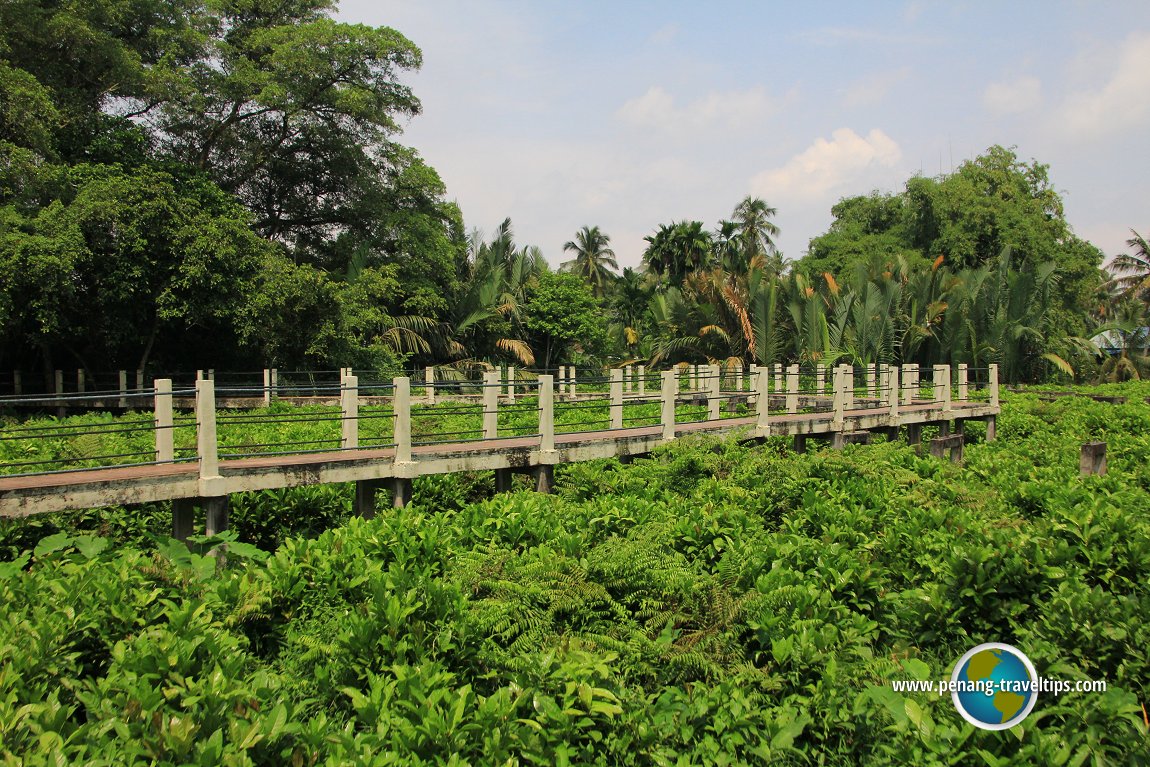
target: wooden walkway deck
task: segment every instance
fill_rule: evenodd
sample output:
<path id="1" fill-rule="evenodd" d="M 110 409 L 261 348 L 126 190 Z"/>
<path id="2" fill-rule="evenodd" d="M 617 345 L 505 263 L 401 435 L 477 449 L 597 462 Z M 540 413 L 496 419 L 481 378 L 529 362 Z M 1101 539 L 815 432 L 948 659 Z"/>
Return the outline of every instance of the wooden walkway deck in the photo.
<path id="1" fill-rule="evenodd" d="M 220 460 L 217 472 L 206 476 L 197 462 L 105 468 L 0 479 L 0 517 L 19 517 L 64 510 L 150 502 L 225 499 L 229 493 L 327 483 L 357 482 L 364 492 L 357 494 L 357 505 L 374 504 L 374 490 L 391 482 L 397 504 L 407 501 L 412 477 L 461 471 L 496 470 L 506 483 L 507 472 L 536 471 L 541 491 L 549 489 L 551 468 L 556 464 L 646 454 L 665 442 L 663 425 L 554 434 L 554 450 L 545 450 L 542 436 L 514 437 L 430 445 L 411 445 L 410 460 L 397 460 L 396 448 L 369 448 L 297 455 Z M 960 431 L 965 420 L 985 420 L 992 426 L 999 407 L 983 402 L 914 402 L 902 405 L 895 416 L 887 406 L 845 410 L 836 424 L 834 412 L 768 414 L 766 427 L 754 416 L 674 424 L 674 435 L 743 433 L 750 439 L 774 435 L 831 439 L 853 432 L 906 429 L 912 439 L 925 425 L 955 423 Z"/>

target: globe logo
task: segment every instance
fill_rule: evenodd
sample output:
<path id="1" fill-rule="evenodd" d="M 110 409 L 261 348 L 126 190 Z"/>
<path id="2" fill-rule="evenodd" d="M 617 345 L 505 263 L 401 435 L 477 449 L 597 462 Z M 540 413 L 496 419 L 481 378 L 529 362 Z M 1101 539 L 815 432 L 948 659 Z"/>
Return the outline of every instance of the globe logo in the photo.
<path id="1" fill-rule="evenodd" d="M 989 730 L 1003 730 L 1012 727 L 1026 718 L 1035 706 L 1039 681 L 1035 668 L 1029 658 L 1015 647 L 1002 643 L 983 643 L 968 651 L 956 664 L 952 673 L 951 685 L 953 701 L 958 711 L 966 721 L 979 728 Z"/>

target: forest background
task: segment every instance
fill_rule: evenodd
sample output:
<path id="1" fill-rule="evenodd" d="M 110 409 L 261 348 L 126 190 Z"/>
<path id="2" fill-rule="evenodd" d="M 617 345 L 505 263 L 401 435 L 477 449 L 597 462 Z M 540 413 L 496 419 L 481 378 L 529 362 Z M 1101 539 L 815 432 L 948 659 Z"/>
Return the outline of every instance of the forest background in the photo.
<path id="1" fill-rule="evenodd" d="M 498 224 L 489 237 L 468 228 L 437 173 L 399 140 L 401 122 L 419 114 L 420 101 L 402 79 L 422 64 L 421 50 L 396 30 L 335 22 L 328 2 L 120 0 L 67 4 L 14 0 L 0 5 L 0 348 L 0 370 L 138 370 L 355 368 L 385 372 L 434 364 L 462 371 L 498 363 L 549 369 L 558 364 L 615 365 L 638 360 L 657 367 L 680 362 L 998 363 L 1004 380 L 1131 378 L 1150 371 L 1146 354 L 1150 246 L 1133 230 L 1128 252 L 1111 259 L 1072 231 L 1046 165 L 998 145 L 939 177 L 912 176 L 901 191 L 846 197 L 833 207 L 833 222 L 800 259 L 788 260 L 775 247 L 783 201 L 732 195 L 732 214 L 722 222 L 668 221 L 650 234 L 641 269 L 619 269 L 607 233 L 590 223 L 572 234 L 554 271 L 539 248 L 516 242 L 510 219 Z"/>

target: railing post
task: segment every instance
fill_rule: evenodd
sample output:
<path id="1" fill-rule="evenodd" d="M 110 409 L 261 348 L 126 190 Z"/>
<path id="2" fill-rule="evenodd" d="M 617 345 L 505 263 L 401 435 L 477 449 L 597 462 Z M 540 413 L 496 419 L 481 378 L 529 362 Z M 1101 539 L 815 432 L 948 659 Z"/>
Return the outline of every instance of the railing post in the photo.
<path id="1" fill-rule="evenodd" d="M 63 371 L 61 370 L 54 370 L 54 376 L 55 392 L 58 396 L 62 396 L 64 392 Z"/>
<path id="2" fill-rule="evenodd" d="M 271 400 L 271 371 L 267 368 L 263 368 L 263 405 L 266 407 L 270 406 Z"/>
<path id="3" fill-rule="evenodd" d="M 431 406 L 436 404 L 435 377 L 435 370 L 434 366 L 429 366 L 425 369 L 424 378 L 425 400 L 427 405 Z"/>
<path id="4" fill-rule="evenodd" d="M 900 368 L 896 367 L 888 367 L 886 372 L 888 391 L 885 393 L 888 399 L 889 413 L 891 421 L 891 426 L 897 428 L 898 424 L 899 402 L 900 398 L 899 385 Z"/>
<path id="5" fill-rule="evenodd" d="M 639 365 L 637 370 L 638 374 L 638 379 L 637 381 L 639 397 L 645 396 L 646 384 L 645 378 L 646 370 L 644 365 Z"/>
<path id="6" fill-rule="evenodd" d="M 988 367 L 990 406 L 998 409 L 1000 403 L 999 382 L 999 370 L 998 365 L 992 363 Z"/>
<path id="7" fill-rule="evenodd" d="M 539 375 L 539 396 L 540 420 L 539 424 L 541 439 L 540 450 L 544 453 L 551 453 L 555 451 L 554 397 L 554 378 L 550 375 Z"/>
<path id="8" fill-rule="evenodd" d="M 120 392 L 119 407 L 124 410 L 128 410 L 127 389 L 127 370 L 120 370 L 118 375 L 119 391 Z"/>
<path id="9" fill-rule="evenodd" d="M 174 423 L 172 389 L 172 379 L 156 379 L 154 383 L 154 410 L 156 462 L 169 462 L 174 460 L 174 436 L 173 427 Z"/>
<path id="10" fill-rule="evenodd" d="M 558 388 L 557 390 L 560 395 L 564 394 L 565 390 L 566 374 L 566 366 L 560 365 L 558 368 L 557 380 L 558 384 Z"/>
<path id="11" fill-rule="evenodd" d="M 214 381 L 201 379 L 196 382 L 195 412 L 197 423 L 197 450 L 201 480 L 219 476 Z"/>
<path id="12" fill-rule="evenodd" d="M 136 386 L 135 388 L 137 392 L 142 392 L 144 389 L 144 370 L 138 369 L 136 372 Z"/>
<path id="13" fill-rule="evenodd" d="M 271 368 L 271 397 L 278 397 L 278 368 Z"/>
<path id="14" fill-rule="evenodd" d="M 748 369 L 750 382 L 749 384 L 748 407 L 753 403 L 757 403 L 758 393 L 759 389 L 758 384 L 760 369 L 756 363 L 751 363 Z"/>
<path id="15" fill-rule="evenodd" d="M 799 387 L 799 365 L 789 365 L 786 370 L 786 393 L 785 404 L 787 413 L 797 413 L 799 399 L 798 395 Z"/>
<path id="16" fill-rule="evenodd" d="M 921 389 L 920 368 L 918 363 L 911 363 L 909 366 L 911 378 L 912 394 L 912 400 L 918 398 L 921 394 Z"/>
<path id="17" fill-rule="evenodd" d="M 507 378 L 506 384 L 507 402 L 510 403 L 515 403 L 516 393 L 515 387 L 516 385 L 516 375 L 514 366 L 509 366 L 506 368 Z"/>
<path id="18" fill-rule="evenodd" d="M 952 407 L 951 368 L 950 364 L 935 365 L 933 370 L 934 400 L 942 404 L 944 412 L 950 411 Z"/>
<path id="19" fill-rule="evenodd" d="M 626 365 L 623 369 L 622 390 L 623 394 L 630 394 L 632 387 L 632 365 Z"/>
<path id="20" fill-rule="evenodd" d="M 816 366 L 816 394 L 820 396 L 824 395 L 826 390 L 826 366 L 819 362 Z"/>
<path id="21" fill-rule="evenodd" d="M 611 429 L 618 429 L 622 428 L 623 422 L 623 370 L 619 369 L 612 369 L 610 373 L 609 396 L 609 423 Z"/>
<path id="22" fill-rule="evenodd" d="M 775 393 L 782 393 L 784 390 L 783 375 L 781 363 L 776 363 L 773 365 L 774 387 Z"/>
<path id="23" fill-rule="evenodd" d="M 411 408 L 410 377 L 399 377 L 393 379 L 394 394 L 393 399 L 393 409 L 395 417 L 394 440 L 395 446 L 395 463 L 407 463 L 412 461 L 411 428 Z"/>
<path id="24" fill-rule="evenodd" d="M 86 381 L 85 372 L 82 368 L 77 370 L 77 392 L 80 394 L 84 394 L 86 390 Z"/>
<path id="25" fill-rule="evenodd" d="M 359 403 L 358 388 L 358 377 L 353 375 L 344 375 L 341 380 L 340 398 L 342 419 L 341 442 L 341 448 L 346 450 L 358 448 L 358 407 Z"/>
<path id="26" fill-rule="evenodd" d="M 841 379 L 836 377 L 836 382 L 841 380 L 842 384 L 842 401 L 844 410 L 850 410 L 853 404 L 854 386 L 854 370 L 853 365 L 840 364 L 835 367 L 841 374 Z"/>
<path id="27" fill-rule="evenodd" d="M 833 407 L 832 428 L 836 431 L 842 431 L 844 426 L 844 421 L 846 381 L 846 374 L 843 366 L 839 365 L 834 368 L 833 395 Z"/>
<path id="28" fill-rule="evenodd" d="M 720 418 L 721 394 L 721 368 L 717 365 L 707 365 L 707 379 L 706 396 L 708 408 L 708 420 L 717 420 Z"/>
<path id="29" fill-rule="evenodd" d="M 958 378 L 957 397 L 958 401 L 963 402 L 968 401 L 969 391 L 969 371 L 967 363 L 960 363 L 958 366 Z"/>
<path id="30" fill-rule="evenodd" d="M 876 372 L 876 367 L 874 363 L 869 363 L 866 367 L 866 384 L 867 396 L 870 398 L 877 398 L 878 394 Z"/>
<path id="31" fill-rule="evenodd" d="M 675 439 L 675 429 L 676 403 L 679 386 L 675 369 L 662 372 L 661 401 L 662 440 L 667 441 Z"/>
<path id="32" fill-rule="evenodd" d="M 741 360 L 735 363 L 735 392 L 741 392 L 744 390 L 744 377 L 743 364 Z"/>
<path id="33" fill-rule="evenodd" d="M 21 371 L 17 370 L 13 370 L 13 379 L 14 395 L 18 396 L 22 395 L 22 384 Z"/>
<path id="34" fill-rule="evenodd" d="M 911 364 L 904 364 L 901 368 L 901 391 L 900 396 L 902 405 L 907 406 L 911 404 L 913 392 L 912 389 L 912 375 Z"/>
<path id="35" fill-rule="evenodd" d="M 483 433 L 484 439 L 495 439 L 498 435 L 498 402 L 501 385 L 500 380 L 500 373 L 492 370 L 484 375 L 485 385 L 483 391 Z"/>
<path id="36" fill-rule="evenodd" d="M 577 371 L 575 365 L 568 366 L 568 394 L 574 397 L 577 390 Z"/>
<path id="37" fill-rule="evenodd" d="M 764 368 L 756 368 L 753 373 L 753 388 L 757 395 L 756 400 L 756 437 L 766 437 L 770 435 L 769 414 L 769 388 L 770 384 L 768 370 Z"/>

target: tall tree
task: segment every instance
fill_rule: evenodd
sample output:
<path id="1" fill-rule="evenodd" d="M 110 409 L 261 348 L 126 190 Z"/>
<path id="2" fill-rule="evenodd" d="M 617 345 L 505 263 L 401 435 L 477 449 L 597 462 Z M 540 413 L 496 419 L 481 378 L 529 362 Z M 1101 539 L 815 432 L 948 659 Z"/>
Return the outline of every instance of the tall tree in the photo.
<path id="1" fill-rule="evenodd" d="M 744 270 L 754 267 L 767 269 L 771 274 L 779 274 L 782 269 L 782 261 L 775 240 L 780 233 L 780 229 L 771 219 L 777 215 L 777 209 L 769 206 L 763 199 L 748 195 L 734 209 L 732 218 L 738 229 L 738 238 L 746 265 Z"/>
<path id="2" fill-rule="evenodd" d="M 1111 269 L 1116 275 L 1112 282 L 1120 291 L 1121 297 L 1136 297 L 1145 302 L 1150 303 L 1150 244 L 1145 236 L 1138 234 L 1135 230 L 1131 230 L 1132 237 L 1126 241 L 1133 252 L 1120 254 L 1113 259 Z"/>
<path id="3" fill-rule="evenodd" d="M 617 270 L 618 266 L 614 252 L 609 246 L 610 237 L 600 231 L 599 226 L 591 227 L 585 226 L 577 232 L 574 240 L 566 242 L 563 247 L 565 252 L 572 251 L 575 255 L 573 259 L 564 263 L 562 268 L 581 276 L 590 285 L 595 296 L 600 299 L 604 296 L 608 279 L 613 275 L 611 270 Z"/>
<path id="4" fill-rule="evenodd" d="M 713 257 L 713 238 L 700 221 L 685 221 L 661 226 L 657 232 L 644 238 L 649 244 L 644 253 L 644 263 L 651 272 L 664 279 L 667 286 L 678 286 L 690 272 L 709 267 Z"/>

